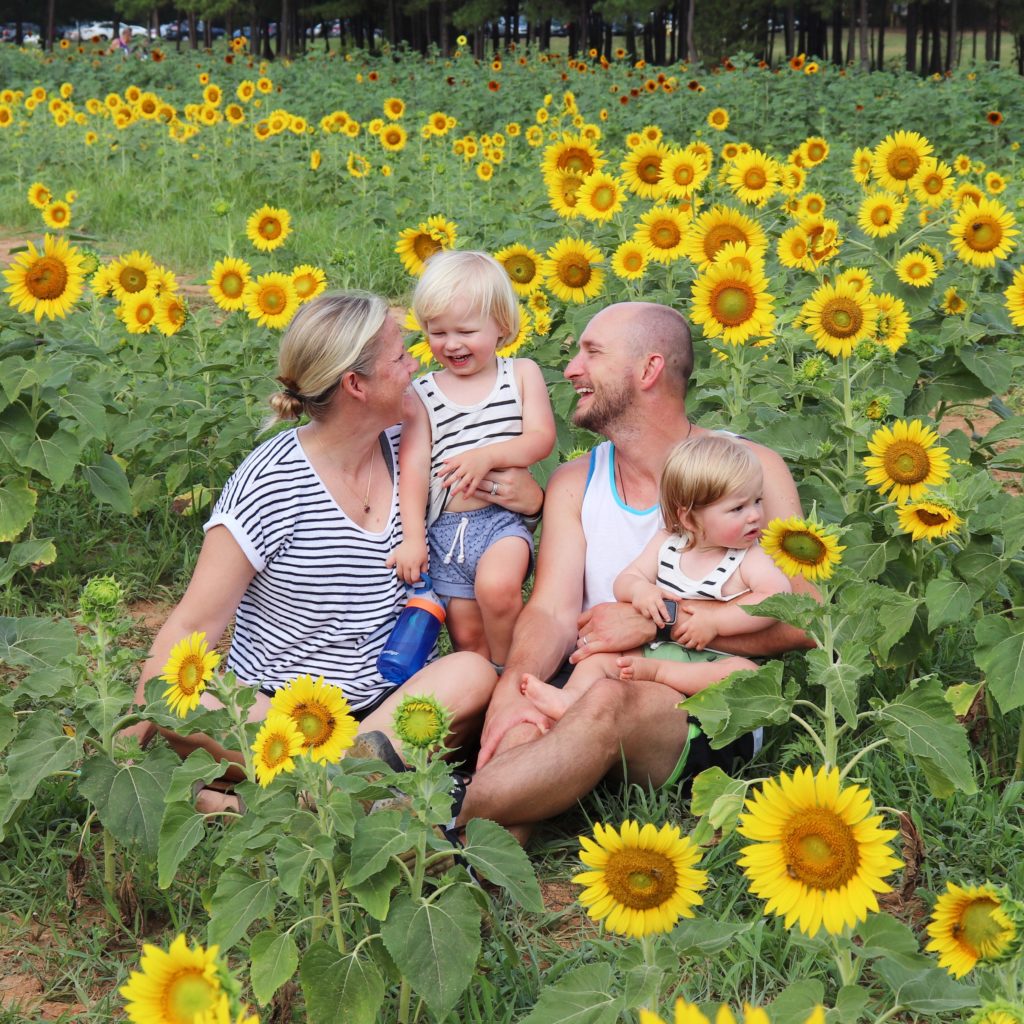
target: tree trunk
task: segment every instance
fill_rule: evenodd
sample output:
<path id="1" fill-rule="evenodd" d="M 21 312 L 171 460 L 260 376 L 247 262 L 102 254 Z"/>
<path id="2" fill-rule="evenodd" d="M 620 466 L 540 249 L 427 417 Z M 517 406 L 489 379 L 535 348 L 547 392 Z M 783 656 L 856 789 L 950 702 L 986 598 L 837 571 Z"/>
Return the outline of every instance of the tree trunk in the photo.
<path id="1" fill-rule="evenodd" d="M 698 55 L 695 44 L 694 30 L 695 10 L 695 4 L 696 0 L 688 0 L 686 23 L 687 57 L 688 62 L 692 64 L 698 62 Z"/>
<path id="2" fill-rule="evenodd" d="M 187 13 L 187 17 L 189 34 L 189 42 L 190 48 L 194 50 L 198 48 L 198 43 L 196 23 L 196 14 L 194 9 L 190 9 Z"/>
<path id="3" fill-rule="evenodd" d="M 836 65 L 841 65 L 843 61 L 842 39 L 843 27 L 843 3 L 836 2 L 834 7 L 833 14 L 832 37 L 832 62 Z"/>
<path id="4" fill-rule="evenodd" d="M 956 41 L 958 29 L 958 0 L 951 0 L 945 63 L 947 70 L 953 70 L 957 64 Z"/>
<path id="5" fill-rule="evenodd" d="M 885 32 L 887 16 L 887 5 L 885 0 L 882 0 L 877 40 L 877 53 L 876 68 L 881 71 L 884 67 L 885 57 Z"/>
<path id="6" fill-rule="evenodd" d="M 859 62 L 862 71 L 869 71 L 871 66 L 870 56 L 868 14 L 868 0 L 859 0 L 859 23 L 858 27 L 859 49 Z"/>
<path id="7" fill-rule="evenodd" d="M 785 56 L 791 56 L 795 53 L 794 44 L 795 40 L 794 7 L 792 3 L 788 3 L 785 9 L 785 29 L 784 46 Z"/>
<path id="8" fill-rule="evenodd" d="M 914 72 L 917 67 L 916 59 L 918 20 L 918 5 L 916 1 L 908 4 L 905 27 L 906 36 L 905 47 L 905 56 L 906 68 L 908 72 Z"/>
<path id="9" fill-rule="evenodd" d="M 659 66 L 663 66 L 666 64 L 665 41 L 665 32 L 664 11 L 660 7 L 654 14 L 652 21 L 654 52 L 654 63 Z"/>

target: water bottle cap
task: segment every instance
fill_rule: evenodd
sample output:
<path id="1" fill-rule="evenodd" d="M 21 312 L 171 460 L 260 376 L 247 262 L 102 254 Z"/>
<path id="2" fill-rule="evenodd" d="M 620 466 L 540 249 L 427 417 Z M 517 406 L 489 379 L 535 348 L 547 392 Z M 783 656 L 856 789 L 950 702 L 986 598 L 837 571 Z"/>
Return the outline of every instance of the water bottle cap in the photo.
<path id="1" fill-rule="evenodd" d="M 435 617 L 439 622 L 443 624 L 446 617 L 446 611 L 444 607 L 434 601 L 419 597 L 411 597 L 407 603 L 407 607 L 423 609 Z"/>

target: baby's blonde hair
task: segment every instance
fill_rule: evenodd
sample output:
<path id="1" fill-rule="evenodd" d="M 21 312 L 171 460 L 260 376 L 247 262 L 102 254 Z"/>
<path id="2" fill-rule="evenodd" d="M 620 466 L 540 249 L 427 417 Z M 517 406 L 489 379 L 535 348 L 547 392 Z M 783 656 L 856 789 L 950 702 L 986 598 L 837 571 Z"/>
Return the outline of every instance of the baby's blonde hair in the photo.
<path id="1" fill-rule="evenodd" d="M 665 528 L 672 533 L 690 537 L 692 532 L 681 521 L 685 515 L 696 512 L 728 495 L 749 487 L 759 487 L 763 476 L 761 465 L 751 449 L 724 432 L 712 432 L 683 442 L 672 450 L 662 472 L 660 484 L 660 504 Z"/>
<path id="2" fill-rule="evenodd" d="M 416 286 L 412 300 L 413 311 L 421 327 L 426 331 L 429 320 L 441 315 L 458 299 L 467 299 L 472 314 L 481 314 L 493 318 L 499 329 L 502 341 L 507 344 L 518 335 L 520 327 L 520 314 L 518 302 L 506 271 L 494 258 L 485 252 L 458 250 L 440 250 L 428 259 L 425 270 Z"/>

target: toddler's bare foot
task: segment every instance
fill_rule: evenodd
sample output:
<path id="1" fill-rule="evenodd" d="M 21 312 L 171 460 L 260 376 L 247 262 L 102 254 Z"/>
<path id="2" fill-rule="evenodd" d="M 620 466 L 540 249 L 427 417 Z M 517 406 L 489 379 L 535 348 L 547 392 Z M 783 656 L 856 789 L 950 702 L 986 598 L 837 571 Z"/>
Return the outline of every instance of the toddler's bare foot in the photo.
<path id="1" fill-rule="evenodd" d="M 619 657 L 615 662 L 619 668 L 619 679 L 626 681 L 651 681 L 660 682 L 658 662 L 641 656 Z"/>
<path id="2" fill-rule="evenodd" d="M 559 720 L 573 702 L 572 698 L 562 690 L 547 683 L 534 675 L 525 673 L 520 688 L 523 695 L 527 697 L 541 712 L 553 720 Z"/>

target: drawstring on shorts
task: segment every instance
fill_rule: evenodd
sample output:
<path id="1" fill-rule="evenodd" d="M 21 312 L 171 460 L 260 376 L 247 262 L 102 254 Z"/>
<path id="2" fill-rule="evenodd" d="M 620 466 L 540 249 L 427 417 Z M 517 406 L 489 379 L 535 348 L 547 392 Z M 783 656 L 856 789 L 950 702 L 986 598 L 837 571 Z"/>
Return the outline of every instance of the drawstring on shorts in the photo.
<path id="1" fill-rule="evenodd" d="M 462 516 L 458 525 L 448 552 L 444 558 L 444 564 L 450 564 L 455 552 L 456 546 L 458 546 L 458 552 L 457 563 L 462 564 L 465 560 L 465 536 L 469 521 L 468 516 Z"/>

